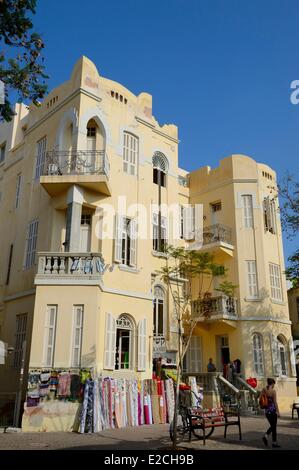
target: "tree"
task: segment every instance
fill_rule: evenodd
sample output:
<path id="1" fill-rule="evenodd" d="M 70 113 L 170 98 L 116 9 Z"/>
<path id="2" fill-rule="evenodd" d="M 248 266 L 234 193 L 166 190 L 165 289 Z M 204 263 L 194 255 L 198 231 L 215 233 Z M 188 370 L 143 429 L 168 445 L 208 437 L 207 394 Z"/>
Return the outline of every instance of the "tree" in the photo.
<path id="1" fill-rule="evenodd" d="M 36 0 L 2 0 L 0 3 L 0 40 L 1 44 L 0 59 L 0 79 L 4 85 L 4 103 L 0 104 L 0 120 L 10 121 L 14 114 L 11 104 L 8 97 L 12 91 L 16 91 L 21 99 L 27 101 L 31 101 L 38 106 L 39 100 L 43 98 L 47 90 L 45 79 L 48 78 L 44 71 L 43 59 L 41 54 L 44 44 L 39 34 L 32 32 L 33 24 L 29 15 L 35 14 Z"/>
<path id="2" fill-rule="evenodd" d="M 176 383 L 177 383 L 174 415 L 173 424 L 173 448 L 175 449 L 177 445 L 177 425 L 179 398 L 179 385 L 181 377 L 182 367 L 183 360 L 187 351 L 195 328 L 198 323 L 198 315 L 192 315 L 192 302 L 197 301 L 199 306 L 200 314 L 204 316 L 210 316 L 212 305 L 212 300 L 210 292 L 213 279 L 220 273 L 225 275 L 226 269 L 221 265 L 215 263 L 212 255 L 208 253 L 204 253 L 194 250 L 187 250 L 181 247 L 176 248 L 169 245 L 166 249 L 167 256 L 166 263 L 159 272 L 161 279 L 168 287 L 173 302 L 174 308 L 175 319 L 177 323 L 178 339 L 178 358 Z M 231 293 L 236 286 L 226 280 L 222 291 L 220 284 L 219 291 Z M 192 295 L 192 291 L 196 292 L 196 296 Z"/>
<path id="3" fill-rule="evenodd" d="M 280 209 L 283 229 L 286 233 L 288 239 L 293 239 L 298 235 L 299 225 L 299 182 L 294 180 L 294 176 L 287 174 L 283 179 L 281 183 L 278 187 L 278 194 L 280 195 L 282 203 Z M 290 263 L 286 270 L 286 275 L 288 280 L 292 281 L 294 286 L 299 284 L 299 248 L 288 259 L 289 263 Z"/>

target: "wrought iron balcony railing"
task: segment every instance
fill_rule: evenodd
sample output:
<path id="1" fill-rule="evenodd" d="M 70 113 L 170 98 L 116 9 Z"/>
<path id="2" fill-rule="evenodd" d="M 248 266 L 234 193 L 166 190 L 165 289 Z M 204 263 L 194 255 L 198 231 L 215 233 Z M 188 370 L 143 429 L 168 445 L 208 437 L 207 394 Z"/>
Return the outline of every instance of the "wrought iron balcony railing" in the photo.
<path id="1" fill-rule="evenodd" d="M 59 151 L 54 150 L 46 152 L 42 174 L 43 176 L 60 175 L 75 175 L 100 174 L 109 177 L 110 167 L 108 158 L 106 152 L 103 150 L 93 150 Z"/>
<path id="2" fill-rule="evenodd" d="M 237 317 L 237 298 L 223 295 L 218 295 L 220 296 L 209 297 L 192 301 L 192 315 L 195 317 L 202 317 L 208 319 L 215 316 L 224 316 L 222 315 Z"/>
<path id="3" fill-rule="evenodd" d="M 203 245 L 206 245 L 218 242 L 224 242 L 230 244 L 231 244 L 231 228 L 221 224 L 217 224 L 206 227 L 203 228 Z"/>

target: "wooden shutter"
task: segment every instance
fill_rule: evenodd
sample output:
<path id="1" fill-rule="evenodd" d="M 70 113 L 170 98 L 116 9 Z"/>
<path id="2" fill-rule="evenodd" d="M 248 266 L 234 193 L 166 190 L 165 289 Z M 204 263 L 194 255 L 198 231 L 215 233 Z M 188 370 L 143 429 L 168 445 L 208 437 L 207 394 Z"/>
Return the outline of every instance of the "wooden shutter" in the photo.
<path id="1" fill-rule="evenodd" d="M 143 319 L 139 321 L 138 330 L 138 371 L 145 371 L 146 369 L 146 339 L 147 321 L 145 317 L 144 319 Z"/>
<path id="2" fill-rule="evenodd" d="M 56 332 L 57 310 L 57 305 L 48 305 L 47 309 L 46 330 L 46 337 L 45 352 L 44 365 L 48 367 L 53 367 L 54 357 L 55 340 Z"/>
<path id="3" fill-rule="evenodd" d="M 288 342 L 289 349 L 289 353 L 291 369 L 291 375 L 292 377 L 296 377 L 297 376 L 296 369 L 296 360 L 294 350 L 293 342 L 293 338 L 290 338 Z"/>
<path id="4" fill-rule="evenodd" d="M 183 208 L 183 213 L 184 223 L 183 221 L 184 229 L 184 239 L 188 240 L 192 240 L 194 237 L 192 224 L 193 218 L 193 210 L 192 206 L 187 206 Z"/>
<path id="5" fill-rule="evenodd" d="M 135 219 L 131 219 L 130 222 L 129 226 L 130 234 L 130 266 L 136 266 L 136 223 Z"/>
<path id="6" fill-rule="evenodd" d="M 123 220 L 123 216 L 119 215 L 115 215 L 115 247 L 114 260 L 117 262 L 121 263 L 122 261 L 122 240 Z"/>
<path id="7" fill-rule="evenodd" d="M 106 313 L 105 335 L 105 339 L 104 362 L 104 369 L 114 370 L 115 366 L 115 360 L 116 338 L 116 322 L 112 314 Z"/>
<path id="8" fill-rule="evenodd" d="M 272 358 L 273 376 L 279 376 L 280 374 L 280 364 L 278 352 L 278 341 L 275 335 L 272 333 L 270 336 L 271 348 Z"/>
<path id="9" fill-rule="evenodd" d="M 81 362 L 81 349 L 82 343 L 83 321 L 83 313 L 84 309 L 83 305 L 75 305 L 74 308 L 74 316 L 73 323 L 74 321 L 73 330 L 73 351 L 72 364 L 75 368 L 76 367 L 80 366 Z"/>

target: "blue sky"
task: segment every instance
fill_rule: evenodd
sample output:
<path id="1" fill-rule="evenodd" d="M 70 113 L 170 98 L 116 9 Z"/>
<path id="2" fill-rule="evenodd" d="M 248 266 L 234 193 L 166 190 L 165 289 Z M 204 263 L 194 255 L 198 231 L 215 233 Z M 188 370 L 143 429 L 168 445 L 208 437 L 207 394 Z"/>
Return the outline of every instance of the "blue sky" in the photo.
<path id="1" fill-rule="evenodd" d="M 299 30 L 298 24 L 299 10 L 299 0 L 118 0 L 83 2 L 79 0 L 38 0 L 37 14 L 34 19 L 35 27 L 42 35 L 46 44 L 44 52 L 49 80 L 49 89 L 68 79 L 73 66 L 80 55 L 84 54 L 96 63 L 100 74 L 123 84 L 136 94 L 146 91 L 153 95 L 153 113 L 160 123 L 175 123 L 179 128 L 180 145 L 179 150 L 180 166 L 190 171 L 204 165 L 217 166 L 220 159 L 233 153 L 243 153 L 270 165 L 281 175 L 287 170 L 298 173 L 299 139 L 299 103 L 296 107 L 290 101 L 290 82 L 299 78 L 299 60 L 298 56 Z M 285 253 L 287 257 L 298 245 L 298 238 L 296 242 L 285 241 Z"/>

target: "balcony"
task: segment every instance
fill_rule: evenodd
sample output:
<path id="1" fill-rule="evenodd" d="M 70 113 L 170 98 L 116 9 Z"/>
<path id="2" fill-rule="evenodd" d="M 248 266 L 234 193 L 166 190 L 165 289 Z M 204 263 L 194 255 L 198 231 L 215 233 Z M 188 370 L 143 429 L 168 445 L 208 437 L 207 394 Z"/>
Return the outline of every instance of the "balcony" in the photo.
<path id="1" fill-rule="evenodd" d="M 219 252 L 225 253 L 231 256 L 233 255 L 234 246 L 232 244 L 232 232 L 231 228 L 221 224 L 217 224 L 206 227 L 203 227 L 202 241 L 202 245 L 199 250 L 216 253 Z"/>
<path id="2" fill-rule="evenodd" d="M 48 252 L 40 252 L 38 255 L 38 271 L 35 280 L 35 285 L 99 285 L 102 278 L 102 274 L 104 266 L 103 259 L 101 253 L 76 253 L 66 252 L 62 253 Z"/>
<path id="3" fill-rule="evenodd" d="M 163 335 L 154 335 L 153 338 L 153 356 L 155 357 L 159 357 L 160 354 L 166 352 L 166 343 L 165 336 Z"/>
<path id="4" fill-rule="evenodd" d="M 110 195 L 109 177 L 110 167 L 106 151 L 78 150 L 76 151 L 51 151 L 46 153 L 41 176 L 40 177 L 40 182 L 45 189 L 51 196 L 55 196 L 67 190 L 71 186 L 75 184 L 93 191 L 103 194 Z"/>
<path id="5" fill-rule="evenodd" d="M 229 297 L 224 295 L 220 295 L 218 296 L 213 296 L 202 299 L 192 301 L 192 316 L 198 318 L 199 321 L 212 321 L 224 319 L 233 320 L 237 320 L 237 298 L 233 297 Z"/>

